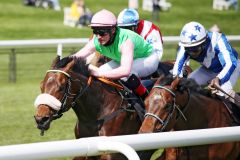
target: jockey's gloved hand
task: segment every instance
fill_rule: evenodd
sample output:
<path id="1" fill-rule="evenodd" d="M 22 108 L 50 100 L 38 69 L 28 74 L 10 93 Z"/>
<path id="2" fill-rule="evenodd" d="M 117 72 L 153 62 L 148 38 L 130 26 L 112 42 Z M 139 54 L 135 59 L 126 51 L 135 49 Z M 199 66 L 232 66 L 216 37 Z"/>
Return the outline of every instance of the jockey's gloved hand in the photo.
<path id="1" fill-rule="evenodd" d="M 213 93 L 216 93 L 217 91 L 216 86 L 219 87 L 220 85 L 220 81 L 218 77 L 216 77 L 213 79 L 212 80 L 208 86 L 209 89 L 212 90 Z"/>

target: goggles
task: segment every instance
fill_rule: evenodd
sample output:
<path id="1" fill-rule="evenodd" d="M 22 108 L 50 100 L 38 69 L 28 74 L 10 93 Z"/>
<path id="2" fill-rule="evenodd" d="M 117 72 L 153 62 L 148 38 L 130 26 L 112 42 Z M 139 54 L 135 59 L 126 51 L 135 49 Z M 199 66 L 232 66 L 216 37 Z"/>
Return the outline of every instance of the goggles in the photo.
<path id="1" fill-rule="evenodd" d="M 202 46 L 195 46 L 193 47 L 185 47 L 185 51 L 190 52 L 198 52 L 202 50 Z"/>
<path id="2" fill-rule="evenodd" d="M 93 30 L 93 34 L 97 35 L 104 36 L 111 33 L 111 29 L 107 28 L 109 29 L 104 29 L 94 28 Z"/>
<path id="3" fill-rule="evenodd" d="M 134 31 L 136 27 L 137 26 L 118 26 L 121 28 L 130 30 Z"/>
<path id="4" fill-rule="evenodd" d="M 204 48 L 202 45 L 198 45 L 200 46 L 190 47 L 185 47 L 185 52 L 186 50 L 187 54 L 194 58 L 196 58 L 200 55 Z"/>

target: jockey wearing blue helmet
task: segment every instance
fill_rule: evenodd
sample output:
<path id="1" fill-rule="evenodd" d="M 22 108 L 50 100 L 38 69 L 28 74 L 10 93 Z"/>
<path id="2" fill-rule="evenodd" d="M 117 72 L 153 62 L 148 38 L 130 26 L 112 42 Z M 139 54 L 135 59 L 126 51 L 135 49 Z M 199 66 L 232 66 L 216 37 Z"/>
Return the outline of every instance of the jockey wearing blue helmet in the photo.
<path id="1" fill-rule="evenodd" d="M 137 33 L 143 37 L 147 42 L 153 46 L 154 50 L 158 55 L 159 56 L 159 60 L 161 60 L 163 52 L 163 46 L 162 35 L 160 29 L 156 25 L 149 21 L 145 20 L 141 20 L 140 21 L 138 12 L 134 9 L 128 8 L 129 9 L 125 9 L 120 12 L 117 19 L 117 23 L 118 27 L 131 30 Z"/>

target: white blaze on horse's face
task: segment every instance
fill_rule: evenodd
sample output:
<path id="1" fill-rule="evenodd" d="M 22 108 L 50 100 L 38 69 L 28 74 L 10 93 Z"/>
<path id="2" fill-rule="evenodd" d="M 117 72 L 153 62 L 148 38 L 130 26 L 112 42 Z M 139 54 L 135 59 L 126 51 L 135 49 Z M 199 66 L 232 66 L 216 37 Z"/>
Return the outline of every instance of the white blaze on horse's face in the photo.
<path id="1" fill-rule="evenodd" d="M 154 105 L 155 104 L 163 98 L 162 95 L 158 94 L 156 94 L 152 97 L 154 98 L 151 98 L 149 102 L 150 102 L 150 104 Z"/>
<path id="2" fill-rule="evenodd" d="M 153 98 L 154 102 L 156 100 L 161 100 L 162 98 L 162 96 L 158 94 L 157 94 L 156 95 L 155 94 Z"/>

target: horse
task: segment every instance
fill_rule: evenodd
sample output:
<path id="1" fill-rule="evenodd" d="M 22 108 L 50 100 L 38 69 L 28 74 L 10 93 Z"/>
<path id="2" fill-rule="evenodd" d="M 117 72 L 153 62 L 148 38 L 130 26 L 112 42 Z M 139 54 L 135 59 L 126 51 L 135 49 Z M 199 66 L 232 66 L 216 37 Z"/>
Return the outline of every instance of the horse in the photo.
<path id="1" fill-rule="evenodd" d="M 231 114 L 221 98 L 213 96 L 209 90 L 201 88 L 203 87 L 198 85 L 194 80 L 183 78 L 175 78 L 167 76 L 168 77 L 161 77 L 157 80 L 145 101 L 145 107 L 146 109 L 145 118 L 138 133 L 160 132 L 184 130 L 197 129 L 211 128 L 224 127 L 236 125 L 236 121 Z M 240 146 L 240 142 L 230 142 L 228 143 L 224 143 L 207 145 L 173 148 L 169 148 L 165 149 L 159 159 L 162 160 L 183 160 L 188 159 L 201 160 L 205 159 L 212 160 L 234 160 L 239 159 Z"/>
<path id="2" fill-rule="evenodd" d="M 49 129 L 52 121 L 59 118 L 72 107 L 78 119 L 75 126 L 75 137 L 77 138 L 97 136 L 108 136 L 132 134 L 137 133 L 141 125 L 141 121 L 135 109 L 130 104 L 129 99 L 125 97 L 126 92 L 122 89 L 122 85 L 104 79 L 93 77 L 90 74 L 86 60 L 67 57 L 60 60 L 60 58 L 56 57 L 40 85 L 41 90 L 41 94 L 36 97 L 35 104 L 36 108 L 35 119 L 37 126 L 37 128 L 41 130 L 41 135 L 43 135 L 45 131 Z M 109 155 L 105 155 L 98 157 L 91 157 L 87 158 L 83 157 L 77 157 L 74 159 L 89 159 L 87 160 L 96 159 L 124 159 L 126 158 L 119 154 L 113 154 Z M 140 156 L 146 157 L 143 159 L 149 159 L 153 152 L 151 151 L 144 152 L 140 152 Z M 131 101 L 135 99 L 130 97 Z"/>

